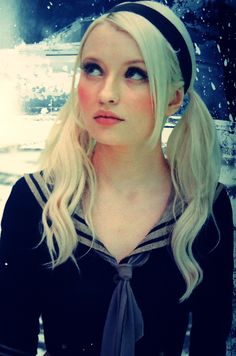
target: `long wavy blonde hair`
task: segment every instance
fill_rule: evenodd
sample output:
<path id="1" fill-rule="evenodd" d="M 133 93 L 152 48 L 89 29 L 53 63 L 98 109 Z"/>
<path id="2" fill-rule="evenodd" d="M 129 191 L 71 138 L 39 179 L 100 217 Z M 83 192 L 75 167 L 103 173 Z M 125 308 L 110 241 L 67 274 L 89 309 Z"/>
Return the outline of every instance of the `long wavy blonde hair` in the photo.
<path id="1" fill-rule="evenodd" d="M 151 92 L 154 99 L 154 103 L 156 124 L 149 140 L 150 146 L 154 147 L 160 138 L 166 119 L 165 113 L 170 99 L 177 89 L 183 88 L 184 84 L 176 53 L 159 31 L 150 24 L 146 19 L 129 12 L 119 12 L 111 15 L 103 15 L 92 23 L 83 37 L 75 66 L 75 71 L 70 98 L 61 111 L 58 118 L 49 135 L 41 161 L 41 165 L 46 183 L 53 186 L 52 192 L 43 210 L 42 220 L 44 229 L 42 240 L 46 239 L 47 244 L 51 257 L 53 267 L 61 264 L 73 255 L 78 243 L 78 237 L 72 219 L 72 215 L 78 204 L 84 203 L 86 194 L 86 204 L 83 208 L 86 221 L 95 237 L 91 211 L 96 191 L 96 175 L 91 160 L 91 156 L 96 143 L 84 128 L 81 118 L 78 98 L 76 94 L 76 75 L 84 45 L 90 33 L 97 24 L 107 21 L 114 24 L 131 35 L 137 43 L 143 56 L 147 69 Z M 208 110 L 198 94 L 194 91 L 195 71 L 195 62 L 194 49 L 189 35 L 183 23 L 169 8 L 159 3 L 148 1 L 139 1 L 145 5 L 154 8 L 171 21 L 181 33 L 186 42 L 191 56 L 193 69 L 190 87 L 188 91 L 189 103 L 182 117 L 170 135 L 167 145 L 167 157 L 170 166 L 173 185 L 176 193 L 175 198 L 183 201 L 185 208 L 180 218 L 176 221 L 171 240 L 171 246 L 176 263 L 186 283 L 186 291 L 180 300 L 188 298 L 192 291 L 200 282 L 202 278 L 202 271 L 193 254 L 192 248 L 194 240 L 212 211 L 215 191 L 219 176 L 220 166 L 220 151 L 216 136 L 214 122 Z"/>

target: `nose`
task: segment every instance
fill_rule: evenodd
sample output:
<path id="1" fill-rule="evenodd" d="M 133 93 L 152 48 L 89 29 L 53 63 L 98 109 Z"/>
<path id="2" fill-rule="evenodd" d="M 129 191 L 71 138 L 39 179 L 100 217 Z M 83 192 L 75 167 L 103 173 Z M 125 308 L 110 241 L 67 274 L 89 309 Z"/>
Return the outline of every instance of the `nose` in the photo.
<path id="1" fill-rule="evenodd" d="M 113 105 L 118 103 L 120 99 L 120 93 L 119 84 L 116 78 L 114 77 L 107 77 L 104 81 L 99 93 L 99 102 L 102 104 L 113 104 Z"/>

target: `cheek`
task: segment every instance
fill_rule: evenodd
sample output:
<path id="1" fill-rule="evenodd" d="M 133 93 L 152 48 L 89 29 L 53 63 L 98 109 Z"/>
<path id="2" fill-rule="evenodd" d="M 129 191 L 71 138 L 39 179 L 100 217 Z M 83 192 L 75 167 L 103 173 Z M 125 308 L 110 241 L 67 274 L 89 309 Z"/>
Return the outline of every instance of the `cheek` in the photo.
<path id="1" fill-rule="evenodd" d="M 90 98 L 91 98 L 91 94 L 89 89 L 87 85 L 83 85 L 82 83 L 79 83 L 78 88 L 78 94 L 79 102 L 82 108 L 85 108 L 89 106 Z"/>
<path id="2" fill-rule="evenodd" d="M 149 116 L 153 116 L 154 112 L 154 105 L 153 100 L 149 93 L 147 94 L 142 95 L 138 98 L 140 99 L 136 101 L 136 110 L 138 110 L 141 114 L 141 112 L 144 113 Z"/>

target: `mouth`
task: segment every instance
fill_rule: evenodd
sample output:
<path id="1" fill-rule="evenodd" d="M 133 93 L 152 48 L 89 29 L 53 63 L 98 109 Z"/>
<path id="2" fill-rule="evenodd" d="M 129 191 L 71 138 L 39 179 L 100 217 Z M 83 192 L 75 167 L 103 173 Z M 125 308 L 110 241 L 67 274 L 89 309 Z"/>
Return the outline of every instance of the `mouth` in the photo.
<path id="1" fill-rule="evenodd" d="M 121 121 L 125 121 L 122 119 L 117 117 L 111 116 L 98 115 L 93 118 L 97 119 L 101 119 L 99 118 L 104 119 L 108 119 L 109 121 L 109 119 Z"/>
<path id="2" fill-rule="evenodd" d="M 101 111 L 97 113 L 96 113 L 94 117 L 95 121 L 101 124 L 112 124 L 124 121 L 125 120 L 121 118 L 115 114 L 110 112 L 105 112 Z"/>
<path id="3" fill-rule="evenodd" d="M 102 113 L 97 113 L 96 115 L 95 113 L 94 119 L 100 119 L 98 118 L 107 119 L 111 119 L 120 121 L 124 121 L 125 120 L 121 118 L 114 114 Z"/>

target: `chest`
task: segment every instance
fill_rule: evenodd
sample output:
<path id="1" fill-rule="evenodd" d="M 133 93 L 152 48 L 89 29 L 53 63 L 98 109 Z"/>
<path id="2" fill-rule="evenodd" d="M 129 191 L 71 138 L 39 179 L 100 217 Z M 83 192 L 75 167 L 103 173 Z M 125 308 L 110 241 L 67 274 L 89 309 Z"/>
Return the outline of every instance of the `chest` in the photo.
<path id="1" fill-rule="evenodd" d="M 47 304 L 47 329 L 46 328 L 47 340 L 51 340 L 51 345 L 57 345 L 61 343 L 73 349 L 76 356 L 81 349 L 81 354 L 97 356 L 100 352 L 100 343 L 109 304 L 116 285 L 115 277 L 118 271 L 92 249 L 86 254 L 87 246 L 80 245 L 78 253 L 84 257 L 79 260 L 80 274 L 75 268 L 72 261 L 68 261 L 62 268 L 54 271 L 52 279 L 49 284 L 45 300 Z M 160 344 L 164 340 L 173 341 L 173 335 L 176 335 L 176 331 L 183 327 L 185 315 L 183 304 L 177 302 L 182 293 L 180 289 L 181 283 L 178 271 L 165 247 L 152 251 L 148 260 L 144 265 L 134 269 L 131 283 L 131 287 L 138 305 L 142 312 L 145 328 L 145 336 L 142 340 L 142 344 L 138 344 L 137 355 L 157 356 Z M 55 287 L 57 292 L 57 298 L 48 298 L 48 295 L 55 295 Z M 61 355 L 57 351 L 51 355 Z"/>
<path id="2" fill-rule="evenodd" d="M 161 218 L 165 210 L 166 204 L 162 204 L 157 202 L 151 201 L 135 204 L 131 202 L 124 204 L 113 201 L 111 203 L 101 204 L 97 204 L 93 212 L 93 221 L 97 237 L 103 244 L 111 254 L 113 256 L 119 261 L 123 258 L 128 256 L 145 238 L 150 231 L 157 223 Z"/>

